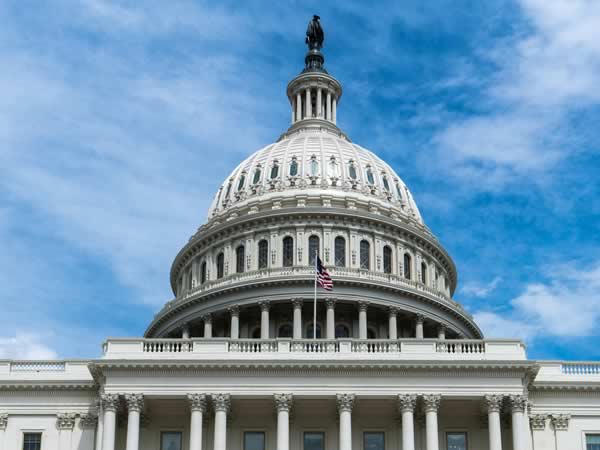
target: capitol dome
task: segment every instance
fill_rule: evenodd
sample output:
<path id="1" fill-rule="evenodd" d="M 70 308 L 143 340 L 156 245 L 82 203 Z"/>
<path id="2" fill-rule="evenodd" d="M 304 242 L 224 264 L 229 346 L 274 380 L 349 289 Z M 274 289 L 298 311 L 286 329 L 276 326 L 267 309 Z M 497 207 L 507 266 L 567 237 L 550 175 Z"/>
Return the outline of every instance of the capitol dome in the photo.
<path id="1" fill-rule="evenodd" d="M 354 143 L 337 125 L 337 109 L 342 96 L 342 85 L 325 70 L 323 54 L 317 49 L 310 49 L 306 57 L 304 70 L 288 83 L 287 96 L 291 110 L 291 125 L 275 142 L 255 152 L 235 168 L 219 187 L 208 212 L 207 222 L 201 226 L 176 256 L 171 269 L 171 285 L 176 298 L 167 302 L 146 330 L 146 337 L 220 337 L 252 339 L 291 338 L 299 345 L 312 334 L 327 339 L 349 338 L 366 339 L 431 338 L 443 339 L 480 338 L 482 334 L 470 315 L 452 298 L 457 284 L 456 268 L 450 256 L 425 224 L 409 189 L 392 167 L 370 151 Z M 315 303 L 315 259 L 317 255 L 328 269 L 334 284 L 333 292 L 318 291 Z"/>

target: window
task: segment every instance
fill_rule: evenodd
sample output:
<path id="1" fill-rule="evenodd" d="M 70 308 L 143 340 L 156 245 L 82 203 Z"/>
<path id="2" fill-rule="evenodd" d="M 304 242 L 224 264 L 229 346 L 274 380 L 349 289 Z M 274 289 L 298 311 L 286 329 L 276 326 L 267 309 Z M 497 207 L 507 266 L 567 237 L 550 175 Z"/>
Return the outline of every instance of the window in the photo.
<path id="1" fill-rule="evenodd" d="M 229 199 L 231 191 L 232 186 L 232 182 L 230 181 L 228 184 L 225 197 L 225 200 Z"/>
<path id="2" fill-rule="evenodd" d="M 298 175 L 298 163 L 295 157 L 293 157 L 289 167 L 289 175 L 293 177 Z"/>
<path id="3" fill-rule="evenodd" d="M 368 185 L 369 184 L 372 185 L 374 184 L 374 177 L 373 172 L 370 166 L 367 166 L 366 172 Z"/>
<path id="4" fill-rule="evenodd" d="M 307 326 L 306 331 L 306 338 L 311 339 L 315 338 L 314 337 L 313 328 L 313 324 L 312 322 Z M 316 329 L 316 338 L 321 338 L 321 328 L 319 324 L 317 322 Z"/>
<path id="5" fill-rule="evenodd" d="M 316 262 L 315 256 L 319 254 L 319 237 L 314 235 L 309 237 L 309 265 L 313 266 L 317 263 Z"/>
<path id="6" fill-rule="evenodd" d="M 425 262 L 422 262 L 421 265 L 421 282 L 424 284 L 428 283 L 427 282 L 427 266 Z"/>
<path id="7" fill-rule="evenodd" d="M 383 182 L 385 190 L 389 192 L 390 191 L 390 187 L 387 176 L 384 175 L 383 178 Z"/>
<path id="8" fill-rule="evenodd" d="M 338 338 L 346 338 L 350 337 L 350 335 L 349 330 L 347 326 L 343 324 L 338 324 L 335 328 L 335 337 Z"/>
<path id="9" fill-rule="evenodd" d="M 383 268 L 385 273 L 390 274 L 392 273 L 392 249 L 388 246 L 384 246 L 383 251 Z"/>
<path id="10" fill-rule="evenodd" d="M 260 432 L 253 431 L 251 432 L 244 432 L 244 450 L 265 450 L 265 432 Z"/>
<path id="11" fill-rule="evenodd" d="M 224 274 L 224 254 L 220 252 L 217 256 L 217 279 L 223 278 Z"/>
<path id="12" fill-rule="evenodd" d="M 354 180 L 358 179 L 357 178 L 357 173 L 355 163 L 351 160 L 349 163 L 348 169 L 350 178 Z"/>
<path id="13" fill-rule="evenodd" d="M 385 450 L 385 436 L 384 432 L 365 432 L 363 435 L 363 450 Z"/>
<path id="14" fill-rule="evenodd" d="M 288 324 L 284 324 L 279 327 L 278 333 L 278 337 L 283 338 L 288 338 L 292 337 L 293 333 L 293 330 L 292 325 Z"/>
<path id="15" fill-rule="evenodd" d="M 161 432 L 161 450 L 182 450 L 182 432 Z"/>
<path id="16" fill-rule="evenodd" d="M 411 263 L 412 265 L 411 257 L 408 253 L 404 253 L 404 278 L 409 279 L 411 279 Z"/>
<path id="17" fill-rule="evenodd" d="M 396 183 L 396 188 L 397 194 L 399 199 L 402 200 L 402 191 L 400 183 Z"/>
<path id="18" fill-rule="evenodd" d="M 590 435 L 586 435 L 586 450 L 600 450 L 600 434 L 588 434 Z"/>
<path id="19" fill-rule="evenodd" d="M 202 284 L 206 282 L 207 274 L 207 266 L 206 261 L 205 261 L 201 263 L 200 278 L 200 283 Z"/>
<path id="20" fill-rule="evenodd" d="M 41 450 L 41 446 L 42 434 L 40 433 L 24 433 L 23 440 L 23 450 Z"/>
<path id="21" fill-rule="evenodd" d="M 447 432 L 447 450 L 467 450 L 467 432 Z"/>
<path id="22" fill-rule="evenodd" d="M 345 267 L 346 263 L 346 258 L 345 260 L 346 252 L 346 243 L 344 238 L 340 236 L 335 238 L 334 245 L 334 258 L 336 267 Z"/>
<path id="23" fill-rule="evenodd" d="M 260 183 L 262 171 L 260 166 L 257 166 L 254 172 L 254 174 L 252 182 L 254 184 Z"/>
<path id="24" fill-rule="evenodd" d="M 303 450 L 325 450 L 325 436 L 323 432 L 305 432 L 304 435 Z"/>
<path id="25" fill-rule="evenodd" d="M 367 269 L 367 271 L 370 267 L 370 245 L 368 241 L 364 240 L 363 239 L 360 243 L 360 268 L 363 269 Z"/>
<path id="26" fill-rule="evenodd" d="M 236 248 L 236 273 L 240 273 L 244 272 L 245 258 L 245 249 L 243 245 L 241 245 Z"/>
<path id="27" fill-rule="evenodd" d="M 276 159 L 273 163 L 271 170 L 270 177 L 272 179 L 274 179 L 278 177 L 279 173 L 279 165 Z"/>
<path id="28" fill-rule="evenodd" d="M 243 189 L 245 182 L 246 177 L 246 173 L 244 172 L 242 172 L 238 182 L 237 190 L 240 191 Z"/>
<path id="29" fill-rule="evenodd" d="M 328 173 L 330 177 L 339 177 L 339 168 L 335 156 L 331 156 L 330 161 L 328 165 Z"/>
<path id="30" fill-rule="evenodd" d="M 259 269 L 263 269 L 268 267 L 268 241 L 263 239 L 259 242 L 258 247 L 258 267 Z"/>
<path id="31" fill-rule="evenodd" d="M 314 154 L 311 158 L 309 165 L 310 173 L 311 176 L 314 177 L 318 176 L 319 166 L 318 162 L 315 155 Z"/>
<path id="32" fill-rule="evenodd" d="M 294 258 L 293 238 L 288 236 L 282 240 L 283 246 L 283 267 L 289 267 L 293 266 Z"/>

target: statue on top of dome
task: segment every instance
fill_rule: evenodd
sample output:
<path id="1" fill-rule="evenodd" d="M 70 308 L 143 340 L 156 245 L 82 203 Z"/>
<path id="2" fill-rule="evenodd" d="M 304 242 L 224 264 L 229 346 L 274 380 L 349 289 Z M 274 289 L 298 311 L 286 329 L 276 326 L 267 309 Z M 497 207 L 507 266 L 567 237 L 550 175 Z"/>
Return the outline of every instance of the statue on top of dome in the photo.
<path id="1" fill-rule="evenodd" d="M 324 33 L 320 23 L 320 17 L 317 15 L 313 15 L 313 17 L 309 23 L 307 28 L 305 41 L 308 45 L 310 50 L 319 50 L 322 48 L 324 39 Z"/>

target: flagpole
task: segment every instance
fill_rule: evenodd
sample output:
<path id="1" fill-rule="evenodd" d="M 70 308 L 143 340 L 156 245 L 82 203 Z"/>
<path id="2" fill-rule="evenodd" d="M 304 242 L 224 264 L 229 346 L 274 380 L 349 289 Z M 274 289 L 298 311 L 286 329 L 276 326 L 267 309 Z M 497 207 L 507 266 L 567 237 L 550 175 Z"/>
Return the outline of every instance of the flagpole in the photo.
<path id="1" fill-rule="evenodd" d="M 316 340 L 316 328 L 317 306 L 317 287 L 318 265 L 318 250 L 315 250 L 315 270 L 314 289 L 314 293 L 313 316 L 313 339 Z"/>

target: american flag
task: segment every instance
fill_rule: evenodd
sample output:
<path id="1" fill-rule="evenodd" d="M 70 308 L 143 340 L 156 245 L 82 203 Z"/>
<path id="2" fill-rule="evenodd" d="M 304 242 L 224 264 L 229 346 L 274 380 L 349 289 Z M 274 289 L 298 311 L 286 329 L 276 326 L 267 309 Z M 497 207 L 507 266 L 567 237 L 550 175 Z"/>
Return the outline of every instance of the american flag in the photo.
<path id="1" fill-rule="evenodd" d="M 330 275 L 327 270 L 323 265 L 319 257 L 317 257 L 317 271 L 316 276 L 318 285 L 324 289 L 330 291 L 333 289 L 333 282 Z"/>

